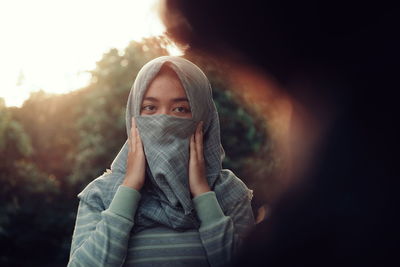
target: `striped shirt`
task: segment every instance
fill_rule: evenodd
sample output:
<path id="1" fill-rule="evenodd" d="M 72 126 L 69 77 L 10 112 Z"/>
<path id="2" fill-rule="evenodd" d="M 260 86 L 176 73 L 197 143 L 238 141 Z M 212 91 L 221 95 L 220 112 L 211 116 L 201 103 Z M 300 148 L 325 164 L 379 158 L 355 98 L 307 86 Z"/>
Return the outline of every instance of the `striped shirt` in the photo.
<path id="1" fill-rule="evenodd" d="M 222 266 L 228 264 L 240 244 L 241 240 L 249 229 L 255 224 L 250 204 L 251 197 L 233 207 L 224 214 L 213 191 L 207 192 L 192 199 L 201 227 L 183 232 L 160 226 L 133 233 L 134 223 L 134 215 L 140 200 L 140 192 L 120 184 L 109 207 L 105 209 L 98 205 L 81 200 L 79 204 L 75 228 L 73 234 L 70 257 L 68 266 L 192 266 Z"/>

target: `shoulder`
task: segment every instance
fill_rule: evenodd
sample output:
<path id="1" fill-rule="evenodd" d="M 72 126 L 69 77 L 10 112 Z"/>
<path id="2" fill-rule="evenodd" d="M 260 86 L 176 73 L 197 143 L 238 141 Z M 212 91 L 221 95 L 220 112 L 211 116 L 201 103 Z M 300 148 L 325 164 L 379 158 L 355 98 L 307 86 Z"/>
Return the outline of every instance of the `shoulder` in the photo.
<path id="1" fill-rule="evenodd" d="M 118 187 L 123 181 L 123 173 L 113 172 L 109 171 L 98 177 L 88 184 L 78 195 L 79 199 L 96 208 L 103 210 L 107 209 L 111 202 Z"/>
<path id="2" fill-rule="evenodd" d="M 250 203 L 253 196 L 253 191 L 248 188 L 245 183 L 236 176 L 231 170 L 227 169 L 221 169 L 220 175 L 215 184 L 214 188 L 218 201 L 223 209 L 226 210 L 244 202 Z"/>

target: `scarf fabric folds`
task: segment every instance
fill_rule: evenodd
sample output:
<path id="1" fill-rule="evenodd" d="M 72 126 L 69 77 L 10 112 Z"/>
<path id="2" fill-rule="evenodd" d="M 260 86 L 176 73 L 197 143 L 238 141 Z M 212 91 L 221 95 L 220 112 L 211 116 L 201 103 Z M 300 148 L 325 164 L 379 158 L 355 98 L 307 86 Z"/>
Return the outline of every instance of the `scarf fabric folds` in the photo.
<path id="1" fill-rule="evenodd" d="M 199 228 L 199 221 L 194 210 L 189 188 L 188 172 L 189 160 L 189 140 L 197 125 L 200 121 L 204 121 L 204 156 L 207 180 L 210 187 L 215 193 L 223 211 L 225 212 L 250 195 L 250 190 L 231 171 L 222 169 L 221 162 L 224 156 L 224 152 L 220 140 L 220 129 L 218 115 L 212 96 L 211 86 L 207 78 L 199 68 L 189 61 L 180 57 L 164 56 L 155 59 L 145 64 L 138 74 L 129 94 L 126 110 L 126 130 L 129 137 L 131 126 L 131 118 L 135 117 L 138 130 L 143 143 L 146 160 L 146 173 L 145 184 L 141 191 L 141 199 L 135 215 L 135 224 L 134 231 L 161 225 L 177 230 Z M 159 72 L 162 66 L 166 63 L 176 73 L 184 88 L 192 111 L 192 118 L 183 118 L 166 115 L 141 116 L 140 111 L 142 99 L 149 85 Z M 91 190 L 89 185 L 78 197 L 90 201 L 89 192 L 103 191 L 101 197 L 106 208 L 109 204 L 117 188 L 123 181 L 126 171 L 126 165 L 128 154 L 128 141 L 126 141 L 111 165 L 111 172 L 103 174 L 100 178 L 100 187 L 108 187 L 104 190 Z"/>

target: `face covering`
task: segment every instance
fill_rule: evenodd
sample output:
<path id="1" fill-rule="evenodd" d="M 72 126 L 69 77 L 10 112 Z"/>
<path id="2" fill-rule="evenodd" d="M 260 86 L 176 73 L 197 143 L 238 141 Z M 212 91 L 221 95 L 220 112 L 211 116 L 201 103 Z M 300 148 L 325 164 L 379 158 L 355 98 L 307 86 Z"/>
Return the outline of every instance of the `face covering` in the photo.
<path id="1" fill-rule="evenodd" d="M 241 181 L 229 171 L 221 171 L 221 162 L 224 156 L 224 152 L 220 140 L 220 131 L 218 115 L 212 96 L 211 86 L 207 78 L 199 68 L 188 60 L 179 57 L 165 56 L 149 61 L 139 72 L 129 95 L 126 111 L 126 130 L 129 137 L 131 126 L 131 118 L 135 117 L 138 130 L 142 141 L 147 162 L 145 184 L 141 191 L 141 201 L 135 216 L 135 229 L 140 229 L 157 225 L 162 225 L 177 229 L 188 229 L 198 227 L 199 223 L 194 210 L 190 193 L 188 176 L 189 158 L 189 140 L 199 122 L 204 121 L 203 131 L 204 135 L 203 144 L 207 180 L 210 187 L 216 194 L 222 208 L 227 207 L 247 193 L 247 189 Z M 159 115 L 141 116 L 140 112 L 142 99 L 150 83 L 156 76 L 165 63 L 176 73 L 184 88 L 192 111 L 192 118 L 181 118 L 163 114 Z M 128 149 L 128 140 L 124 145 L 111 165 L 111 171 L 115 174 L 125 174 Z"/>
<path id="2" fill-rule="evenodd" d="M 151 183 L 158 194 L 162 194 L 174 207 L 182 206 L 186 214 L 190 213 L 192 208 L 190 198 L 188 174 L 189 154 L 189 140 L 196 127 L 196 121 L 192 119 L 175 117 L 162 114 L 161 115 L 141 116 L 136 117 L 137 124 L 142 140 L 148 166 L 146 179 L 150 179 Z"/>

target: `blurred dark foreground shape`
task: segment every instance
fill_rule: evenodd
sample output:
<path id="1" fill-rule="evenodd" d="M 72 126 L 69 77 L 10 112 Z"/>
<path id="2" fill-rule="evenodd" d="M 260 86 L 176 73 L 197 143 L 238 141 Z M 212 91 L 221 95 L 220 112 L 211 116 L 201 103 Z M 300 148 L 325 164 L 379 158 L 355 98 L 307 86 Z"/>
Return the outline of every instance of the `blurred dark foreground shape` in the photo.
<path id="1" fill-rule="evenodd" d="M 173 39 L 193 52 L 207 54 L 242 68 L 257 69 L 254 75 L 271 75 L 291 100 L 292 106 L 291 116 L 284 140 L 288 147 L 285 163 L 285 177 L 290 185 L 273 205 L 268 219 L 254 228 L 233 265 L 245 266 L 380 266 L 397 265 L 398 261 L 399 234 L 396 203 L 398 191 L 395 181 L 398 177 L 397 156 L 398 131 L 395 126 L 399 122 L 396 117 L 398 78 L 398 9 L 383 2 L 363 2 L 265 1 L 166 0 L 162 16 L 168 32 Z M 248 76 L 237 77 L 245 82 Z"/>

